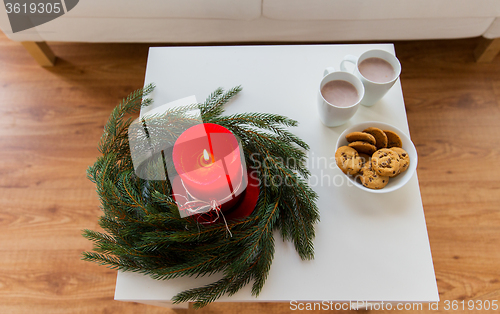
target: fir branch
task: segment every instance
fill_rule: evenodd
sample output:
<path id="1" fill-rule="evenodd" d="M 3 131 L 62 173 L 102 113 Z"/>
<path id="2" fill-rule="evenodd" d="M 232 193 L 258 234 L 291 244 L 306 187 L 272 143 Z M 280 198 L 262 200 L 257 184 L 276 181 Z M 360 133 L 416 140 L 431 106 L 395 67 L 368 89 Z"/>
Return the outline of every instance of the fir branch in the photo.
<path id="1" fill-rule="evenodd" d="M 202 114 L 203 121 L 207 123 L 215 123 L 214 120 L 221 115 L 224 111 L 223 106 L 231 99 L 235 96 L 242 90 L 241 86 L 237 86 L 224 93 L 221 87 L 215 91 L 209 96 L 204 104 L 199 107 Z"/>
<path id="2" fill-rule="evenodd" d="M 229 289 L 231 285 L 233 278 L 229 277 L 225 277 L 211 284 L 202 287 L 196 288 L 181 292 L 172 298 L 173 303 L 176 304 L 185 302 L 194 301 L 193 307 L 196 309 L 203 307 L 216 300 L 226 293 Z"/>
<path id="3" fill-rule="evenodd" d="M 149 95 L 155 88 L 154 84 L 148 84 L 145 88 L 136 90 L 120 103 L 112 112 L 104 128 L 104 133 L 99 144 L 99 151 L 104 155 L 110 152 L 121 149 L 122 145 L 118 145 L 117 140 L 126 137 L 126 131 L 132 120 L 123 121 L 126 114 L 132 114 L 140 110 L 141 106 L 150 104 L 152 100 L 146 99 L 143 102 L 143 97 Z"/>
<path id="4" fill-rule="evenodd" d="M 87 261 L 94 262 L 100 265 L 105 265 L 112 269 L 116 270 L 131 271 L 137 271 L 135 265 L 131 265 L 123 260 L 113 256 L 107 254 L 103 254 L 92 252 L 84 252 L 82 260 Z"/>

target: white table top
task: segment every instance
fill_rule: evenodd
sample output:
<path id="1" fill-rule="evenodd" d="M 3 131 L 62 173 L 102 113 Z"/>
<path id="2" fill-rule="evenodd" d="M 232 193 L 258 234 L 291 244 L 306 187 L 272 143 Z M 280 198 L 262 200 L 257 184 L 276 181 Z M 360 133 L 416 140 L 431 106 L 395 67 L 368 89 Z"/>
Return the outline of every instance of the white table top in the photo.
<path id="1" fill-rule="evenodd" d="M 356 300 L 371 301 L 419 301 L 430 302 L 439 300 L 420 192 L 416 175 L 402 189 L 386 194 L 368 193 L 347 184 L 347 180 L 334 163 L 328 169 L 309 162 L 312 178 L 335 177 L 334 183 L 320 185 L 311 180 L 312 186 L 319 195 L 318 205 L 322 220 L 316 225 L 315 260 L 302 262 L 290 242 L 285 242 L 276 234 L 276 253 L 267 281 L 258 298 L 251 296 L 251 283 L 231 297 L 222 297 L 219 301 L 230 302 L 253 301 L 325 300 L 338 301 Z M 243 90 L 227 107 L 227 113 L 248 112 L 267 112 L 285 115 L 300 122 L 292 131 L 310 145 L 310 160 L 334 157 L 336 140 L 346 127 L 364 121 L 379 121 L 389 123 L 409 134 L 401 86 L 399 80 L 380 102 L 372 107 L 361 106 L 355 116 L 345 125 L 328 129 L 318 120 L 316 104 L 317 90 L 325 67 L 332 66 L 338 69 L 343 56 L 347 54 L 359 55 L 368 49 L 382 49 L 395 53 L 393 44 L 365 44 L 361 45 L 251 46 L 215 47 L 182 47 L 150 48 L 145 83 L 154 82 L 157 86 L 152 95 L 156 106 L 194 94 L 200 103 L 219 86 L 227 89 L 242 84 Z M 139 274 L 118 272 L 115 299 L 127 301 L 167 301 L 180 291 L 210 283 L 221 277 L 199 278 L 182 278 L 166 281 L 157 281 Z"/>

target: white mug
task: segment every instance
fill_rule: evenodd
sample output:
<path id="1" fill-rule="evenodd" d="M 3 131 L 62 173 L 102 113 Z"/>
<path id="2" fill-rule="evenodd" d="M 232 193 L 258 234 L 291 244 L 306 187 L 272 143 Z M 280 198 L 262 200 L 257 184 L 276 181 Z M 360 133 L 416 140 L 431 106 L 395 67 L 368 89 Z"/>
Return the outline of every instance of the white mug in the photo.
<path id="1" fill-rule="evenodd" d="M 365 90 L 361 81 L 357 77 L 350 73 L 346 72 L 337 71 L 333 68 L 330 67 L 325 69 L 323 78 L 319 86 L 318 93 L 318 103 L 319 117 L 323 124 L 329 127 L 333 127 L 341 125 L 347 122 L 356 112 L 361 99 L 363 98 Z M 351 104 L 340 106 L 330 103 L 323 97 L 322 90 L 325 84 L 332 81 L 345 81 L 353 85 L 356 90 L 358 97 L 356 101 Z"/>
<path id="2" fill-rule="evenodd" d="M 378 102 L 389 90 L 394 84 L 398 78 L 401 72 L 401 65 L 398 59 L 392 54 L 383 50 L 370 50 L 365 52 L 358 57 L 351 55 L 346 55 L 340 65 L 341 71 L 348 71 L 343 63 L 348 62 L 355 64 L 354 73 L 363 83 L 365 90 L 364 98 L 361 100 L 361 104 L 365 106 L 371 106 Z M 381 77 L 376 80 L 372 77 L 368 78 L 360 72 L 360 63 L 369 58 L 378 58 L 384 60 L 390 64 L 394 71 L 394 75 L 385 81 Z"/>

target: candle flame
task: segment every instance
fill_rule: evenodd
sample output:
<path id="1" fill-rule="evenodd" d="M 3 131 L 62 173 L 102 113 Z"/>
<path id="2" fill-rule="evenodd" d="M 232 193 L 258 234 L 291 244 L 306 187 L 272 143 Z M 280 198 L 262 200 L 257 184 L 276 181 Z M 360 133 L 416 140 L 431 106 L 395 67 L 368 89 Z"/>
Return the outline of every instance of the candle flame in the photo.
<path id="1" fill-rule="evenodd" d="M 203 153 L 203 157 L 206 162 L 208 162 L 210 158 L 209 159 L 209 155 L 206 149 L 204 149 Z"/>

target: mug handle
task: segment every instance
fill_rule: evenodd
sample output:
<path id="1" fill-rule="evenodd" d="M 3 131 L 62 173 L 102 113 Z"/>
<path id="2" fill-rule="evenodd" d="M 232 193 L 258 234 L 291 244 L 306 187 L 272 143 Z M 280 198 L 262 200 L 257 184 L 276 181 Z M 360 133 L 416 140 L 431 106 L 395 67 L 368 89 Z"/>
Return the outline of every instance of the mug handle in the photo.
<path id="1" fill-rule="evenodd" d="M 323 75 L 324 76 L 325 76 L 331 73 L 336 71 L 334 67 L 329 67 L 325 68 Z"/>
<path id="2" fill-rule="evenodd" d="M 358 57 L 357 57 L 353 55 L 346 55 L 343 60 L 342 60 L 340 65 L 341 71 L 343 71 L 348 72 L 348 71 L 344 64 L 345 62 L 349 62 L 354 64 L 355 65 L 356 65 L 358 61 Z"/>

